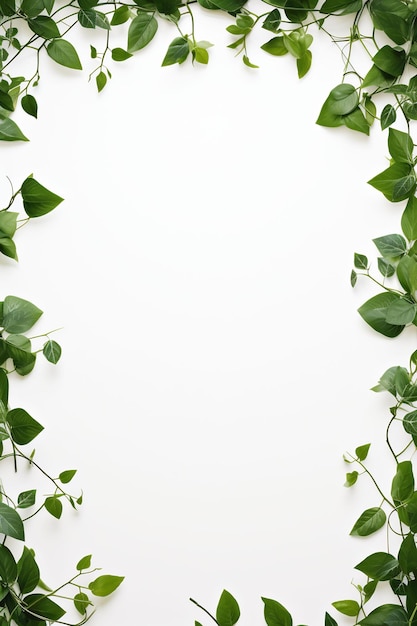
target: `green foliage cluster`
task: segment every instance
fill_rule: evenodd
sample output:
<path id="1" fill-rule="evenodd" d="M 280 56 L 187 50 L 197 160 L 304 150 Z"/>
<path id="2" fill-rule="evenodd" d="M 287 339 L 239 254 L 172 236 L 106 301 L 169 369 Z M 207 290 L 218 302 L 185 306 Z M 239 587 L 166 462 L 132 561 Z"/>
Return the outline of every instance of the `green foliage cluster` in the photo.
<path id="1" fill-rule="evenodd" d="M 317 124 L 327 127 L 342 127 L 368 135 L 375 122 L 386 135 L 389 166 L 367 182 L 402 209 L 400 232 L 379 236 L 373 240 L 377 251 L 376 272 L 365 254 L 355 253 L 351 281 L 353 288 L 362 276 L 378 287 L 378 291 L 359 308 L 360 317 L 376 332 L 393 339 L 409 327 L 417 326 L 417 187 L 415 146 L 411 130 L 417 115 L 417 0 L 175 0 L 133 0 L 129 2 L 94 0 L 0 0 L 0 141 L 24 141 L 28 139 L 11 117 L 19 105 L 28 116 L 37 117 L 36 88 L 44 58 L 73 70 L 81 70 L 84 63 L 71 37 L 74 30 L 103 32 L 103 47 L 90 46 L 91 77 L 101 92 L 112 75 L 112 64 L 127 61 L 155 40 L 161 20 L 171 24 L 174 33 L 161 60 L 162 67 L 188 62 L 208 64 L 211 42 L 196 38 L 194 22 L 208 11 L 217 12 L 227 20 L 225 28 L 232 38 L 229 46 L 250 69 L 259 67 L 248 58 L 254 30 L 264 33 L 263 54 L 293 57 L 298 76 L 303 79 L 313 63 L 313 33 L 330 39 L 340 51 L 344 65 L 340 83 L 331 90 L 318 113 Z M 0 506 L 0 530 L 4 538 L 0 548 L 0 625 L 30 626 L 61 623 L 64 610 L 53 598 L 66 586 L 75 592 L 69 595 L 84 622 L 90 617 L 91 597 L 111 594 L 122 581 L 122 577 L 103 575 L 82 586 L 79 578 L 92 573 L 90 555 L 80 560 L 73 578 L 52 590 L 42 582 L 34 553 L 24 542 L 24 522 L 43 510 L 59 519 L 65 503 L 76 508 L 83 500 L 65 491 L 76 470 L 64 470 L 56 478 L 50 477 L 24 449 L 42 430 L 42 426 L 22 408 L 8 408 L 9 376 L 29 374 L 40 351 L 53 364 L 58 362 L 62 349 L 47 333 L 33 337 L 27 335 L 43 313 L 35 305 L 15 296 L 6 296 L 0 304 L 0 460 L 30 464 L 51 482 L 51 493 L 37 503 L 36 489 L 20 493 L 15 503 L 2 487 Z M 387 417 L 386 442 L 394 464 L 390 492 L 383 490 L 367 465 L 370 443 L 362 444 L 344 458 L 349 467 L 344 485 L 351 489 L 363 475 L 375 486 L 376 500 L 352 522 L 351 536 L 361 539 L 385 529 L 383 549 L 364 557 L 354 568 L 360 581 L 353 584 L 355 598 L 334 601 L 324 618 L 325 626 L 337 626 L 337 613 L 351 618 L 356 626 L 417 626 L 417 496 L 413 459 L 417 444 L 417 351 L 413 351 L 407 365 L 395 365 L 382 374 L 373 391 L 389 394 L 392 406 Z M 57 207 L 62 199 L 29 176 L 0 213 L 0 253 L 16 260 L 15 231 L 33 217 L 41 217 Z M 194 605 L 219 626 L 234 626 L 240 618 L 239 604 L 226 589 L 221 595 L 214 615 L 193 599 Z M 290 612 L 278 601 L 262 597 L 266 626 L 293 626 Z M 15 59 L 27 56 L 28 76 L 14 75 Z M 332 35 L 332 24 L 341 17 L 346 28 L 346 37 Z M 398 450 L 393 443 L 392 430 L 399 428 L 406 443 Z M 20 197 L 25 215 L 20 221 L 10 207 Z M 114 29 L 123 29 L 125 46 L 113 45 Z M 391 589 L 392 601 L 378 603 L 379 589 Z M 24 544 L 19 554 L 6 545 L 9 537 Z M 363 69 L 362 50 L 366 51 L 369 64 Z M 34 506 L 34 512 L 22 518 L 22 511 Z M 41 339 L 42 345 L 34 349 L 32 341 Z"/>

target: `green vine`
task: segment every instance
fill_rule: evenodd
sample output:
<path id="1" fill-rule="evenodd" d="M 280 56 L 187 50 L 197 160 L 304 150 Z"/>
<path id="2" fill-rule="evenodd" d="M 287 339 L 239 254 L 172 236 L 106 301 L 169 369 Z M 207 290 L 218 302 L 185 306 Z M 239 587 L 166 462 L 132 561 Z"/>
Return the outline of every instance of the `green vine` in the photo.
<path id="1" fill-rule="evenodd" d="M 12 118 L 19 105 L 27 115 L 38 117 L 36 91 L 45 57 L 70 69 L 82 70 L 83 64 L 70 35 L 77 29 L 103 31 L 102 48 L 90 45 L 89 78 L 94 78 L 98 91 L 102 91 L 111 79 L 114 63 L 125 62 L 153 41 L 162 19 L 172 26 L 173 36 L 161 61 L 162 67 L 189 61 L 207 65 L 211 43 L 196 36 L 196 21 L 212 10 L 227 16 L 227 31 L 233 38 L 229 46 L 247 67 L 256 69 L 251 48 L 254 30 L 265 34 L 260 50 L 274 56 L 292 56 L 300 79 L 308 73 L 313 61 L 313 36 L 329 37 L 342 56 L 343 68 L 340 83 L 331 90 L 318 114 L 317 124 L 328 127 L 344 127 L 368 135 L 374 124 L 387 134 L 388 167 L 367 182 L 403 210 L 399 231 L 373 239 L 377 251 L 376 270 L 363 253 L 355 253 L 351 280 L 352 288 L 363 277 L 378 291 L 359 308 L 359 315 L 374 331 L 393 339 L 410 326 L 417 326 L 417 157 L 411 130 L 417 116 L 417 2 L 397 0 L 289 0 L 250 1 L 244 0 L 137 0 L 130 2 L 91 0 L 64 1 L 48 0 L 0 0 L 0 140 L 24 142 L 28 138 Z M 59 519 L 65 506 L 78 507 L 83 498 L 65 491 L 76 470 L 64 470 L 55 478 L 45 471 L 25 448 L 43 429 L 23 408 L 8 408 L 9 377 L 30 374 L 40 353 L 54 365 L 60 360 L 61 348 L 50 332 L 32 337 L 27 335 L 43 313 L 34 304 L 15 296 L 5 296 L 0 308 L 0 460 L 13 463 L 16 470 L 25 463 L 48 479 L 51 492 L 39 502 L 35 489 L 20 493 L 15 501 L 5 487 L 1 486 L 0 517 L 0 626 L 13 623 L 19 626 L 65 622 L 62 595 L 73 603 L 81 616 L 79 624 L 85 623 L 92 614 L 91 596 L 109 595 L 122 583 L 122 577 L 103 575 L 82 584 L 93 572 L 90 555 L 79 560 L 74 577 L 54 588 L 47 587 L 42 581 L 33 551 L 25 545 L 24 522 L 44 511 Z M 343 458 L 348 466 L 345 485 L 349 489 L 364 475 L 375 487 L 376 502 L 359 515 L 349 534 L 364 538 L 385 528 L 383 549 L 365 557 L 355 567 L 354 598 L 334 601 L 330 610 L 352 618 L 354 624 L 365 626 L 417 626 L 417 493 L 414 476 L 414 457 L 417 441 L 417 350 L 413 351 L 407 365 L 394 365 L 384 372 L 373 390 L 389 394 L 393 400 L 385 425 L 385 440 L 392 459 L 392 483 L 388 493 L 367 466 L 370 444 L 361 445 Z M 62 199 L 29 176 L 0 213 L 0 253 L 17 260 L 14 236 L 20 226 L 55 209 Z M 225 589 L 213 613 L 191 598 L 203 617 L 221 626 L 234 626 L 241 616 L 238 601 Z M 262 598 L 267 626 L 293 626 L 290 613 L 278 600 Z M 378 590 L 390 588 L 393 600 L 378 605 Z M 332 35 L 333 25 L 342 17 L 347 36 Z M 114 29 L 122 29 L 126 46 L 112 45 Z M 6 544 L 10 538 L 20 541 L 24 548 L 17 554 Z M 23 58 L 29 69 L 24 76 L 14 75 L 17 59 L 21 68 Z M 24 216 L 10 210 L 18 198 L 22 201 Z M 325 626 L 338 626 L 335 617 L 326 611 Z M 396 428 L 407 440 L 397 449 Z"/>

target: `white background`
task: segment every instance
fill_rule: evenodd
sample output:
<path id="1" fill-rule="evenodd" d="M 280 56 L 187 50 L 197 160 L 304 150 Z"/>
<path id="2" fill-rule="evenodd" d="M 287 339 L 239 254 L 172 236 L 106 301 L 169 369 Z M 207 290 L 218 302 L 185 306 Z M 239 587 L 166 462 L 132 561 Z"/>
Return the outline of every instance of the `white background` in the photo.
<path id="1" fill-rule="evenodd" d="M 293 57 L 271 58 L 258 47 L 272 36 L 264 30 L 255 37 L 249 58 L 262 67 L 251 71 L 225 46 L 234 39 L 223 30 L 232 21 L 216 14 L 197 11 L 197 38 L 212 41 L 210 66 L 159 67 L 168 44 L 177 34 L 164 23 L 152 45 L 124 64 L 109 63 L 114 77 L 100 96 L 88 81 L 90 36 L 100 49 L 100 37 L 90 31 L 80 36 L 78 48 L 86 70 L 82 74 L 61 68 L 45 57 L 36 94 L 40 108 L 37 122 L 19 112 L 15 118 L 32 142 L 3 146 L 1 195 L 7 202 L 9 175 L 16 188 L 31 171 L 37 180 L 66 199 L 54 213 L 24 228 L 17 238 L 20 264 L 3 260 L 3 293 L 27 298 L 45 311 L 35 334 L 62 327 L 55 337 L 63 346 L 63 357 L 56 368 L 42 360 L 29 378 L 12 381 L 11 405 L 24 407 L 47 428 L 36 442 L 37 460 L 55 475 L 64 469 L 79 468 L 72 485 L 76 496 L 83 488 L 85 505 L 75 515 L 69 508 L 59 522 L 44 513 L 30 524 L 28 542 L 36 551 L 46 582 L 53 586 L 72 574 L 79 557 L 91 553 L 103 572 L 127 576 L 123 584 L 90 623 L 106 625 L 177 626 L 211 621 L 188 601 L 190 595 L 213 612 L 223 587 L 231 591 L 242 607 L 242 626 L 263 624 L 261 596 L 278 599 L 293 613 L 295 623 L 321 624 L 332 601 L 357 597 L 351 584 L 365 581 L 352 567 L 373 550 L 386 550 L 383 532 L 364 542 L 347 535 L 362 510 L 380 502 L 365 477 L 351 491 L 344 488 L 343 452 L 372 441 L 370 464 L 388 487 L 393 468 L 383 448 L 389 398 L 368 391 L 390 365 L 405 364 L 413 346 L 411 332 L 394 341 L 372 334 L 355 311 L 376 290 L 363 280 L 353 292 L 349 283 L 354 250 L 377 259 L 371 238 L 398 231 L 401 206 L 390 205 L 365 182 L 387 166 L 386 138 L 376 126 L 370 138 L 342 129 L 325 129 L 314 124 L 322 103 L 342 75 L 341 54 L 321 32 L 314 38 L 312 71 L 299 82 Z M 17 491 L 37 485 L 38 477 L 22 469 L 20 481 L 10 474 L 7 487 Z"/>

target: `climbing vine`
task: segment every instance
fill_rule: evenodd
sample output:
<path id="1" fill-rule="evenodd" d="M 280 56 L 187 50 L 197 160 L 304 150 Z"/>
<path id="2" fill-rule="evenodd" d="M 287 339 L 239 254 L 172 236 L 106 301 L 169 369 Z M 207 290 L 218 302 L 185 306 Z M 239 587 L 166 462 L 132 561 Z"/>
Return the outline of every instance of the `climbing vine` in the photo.
<path id="1" fill-rule="evenodd" d="M 0 141 L 27 141 L 26 131 L 14 122 L 13 113 L 20 106 L 27 115 L 37 117 L 39 105 L 36 89 L 46 61 L 79 71 L 88 64 L 88 75 L 100 92 L 107 86 L 117 63 L 126 62 L 154 41 L 162 20 L 172 25 L 172 36 L 160 61 L 163 67 L 187 62 L 208 64 L 212 43 L 196 35 L 203 31 L 206 11 L 218 12 L 226 16 L 231 50 L 248 67 L 256 71 L 259 55 L 292 56 L 299 79 L 307 75 L 314 60 L 314 36 L 331 39 L 342 59 L 341 79 L 325 98 L 316 123 L 328 127 L 343 127 L 368 135 L 373 127 L 386 134 L 388 166 L 367 182 L 401 210 L 398 232 L 374 238 L 376 261 L 371 262 L 363 252 L 354 252 L 351 287 L 359 280 L 368 280 L 377 292 L 358 308 L 360 316 L 375 332 L 392 339 L 417 324 L 417 179 L 413 123 L 417 118 L 417 3 L 413 0 L 272 0 L 135 0 L 131 2 L 92 0 L 0 0 Z M 5 295 L 0 307 L 0 461 L 12 463 L 16 471 L 26 464 L 49 482 L 51 492 L 39 499 L 36 488 L 20 492 L 4 484 L 0 492 L 0 626 L 65 623 L 63 602 L 72 602 L 80 615 L 79 624 L 85 623 L 93 614 L 92 597 L 110 595 L 122 583 L 122 576 L 95 575 L 90 555 L 79 559 L 72 578 L 52 588 L 43 581 L 33 549 L 25 543 L 25 521 L 45 513 L 60 519 L 66 507 L 75 508 L 82 504 L 82 496 L 67 491 L 76 470 L 63 468 L 56 477 L 44 469 L 29 446 L 44 428 L 24 408 L 10 408 L 8 391 L 15 375 L 28 376 L 40 355 L 57 365 L 62 351 L 53 331 L 34 335 L 29 334 L 42 315 L 41 309 L 19 296 Z M 363 538 L 383 530 L 380 550 L 366 556 L 356 565 L 351 599 L 336 599 L 324 616 L 325 626 L 337 626 L 337 613 L 352 618 L 352 623 L 367 626 L 412 626 L 417 624 L 417 493 L 414 476 L 414 458 L 417 442 L 417 350 L 412 350 L 407 364 L 394 365 L 382 373 L 373 390 L 390 395 L 392 405 L 386 418 L 385 439 L 392 461 L 391 489 L 386 491 L 366 463 L 373 447 L 362 443 L 344 457 L 347 467 L 345 487 L 352 488 L 358 480 L 369 480 L 375 489 L 375 502 L 358 516 L 349 534 Z M 55 209 L 63 200 L 32 176 L 26 178 L 0 213 L 0 253 L 17 261 L 15 234 L 17 229 Z M 222 626 L 232 626 L 240 619 L 239 603 L 229 591 L 224 590 L 215 609 L 210 612 L 195 599 L 191 600 L 203 618 Z M 262 598 L 267 626 L 292 626 L 292 615 L 277 599 Z M 82 59 L 71 36 L 76 31 L 87 35 L 92 29 L 102 33 L 102 45 L 91 45 L 89 59 Z M 260 51 L 253 52 L 253 31 L 264 33 Z M 379 604 L 378 590 L 391 589 L 392 599 Z M 336 20 L 343 20 L 346 36 L 333 35 Z M 113 33 L 121 28 L 125 44 L 113 43 Z M 23 213 L 13 210 L 19 202 Z M 16 72 L 24 66 L 25 75 Z"/>

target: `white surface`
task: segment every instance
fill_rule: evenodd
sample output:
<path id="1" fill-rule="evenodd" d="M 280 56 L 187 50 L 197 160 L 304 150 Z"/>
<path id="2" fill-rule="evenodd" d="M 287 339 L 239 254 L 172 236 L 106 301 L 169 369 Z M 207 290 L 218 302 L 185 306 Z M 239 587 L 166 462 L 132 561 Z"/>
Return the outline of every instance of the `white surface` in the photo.
<path id="1" fill-rule="evenodd" d="M 85 491 L 85 505 L 75 517 L 69 510 L 59 523 L 46 515 L 33 525 L 33 544 L 47 579 L 60 580 L 79 558 L 89 552 L 103 571 L 126 576 L 125 583 L 91 622 L 102 625 L 181 626 L 209 620 L 187 601 L 190 595 L 213 612 L 223 587 L 233 593 L 242 607 L 242 626 L 263 622 L 260 595 L 280 600 L 294 615 L 295 623 L 320 624 L 332 601 L 356 596 L 350 582 L 363 580 L 351 568 L 373 549 L 385 549 L 382 535 L 363 543 L 347 536 L 361 510 L 380 502 L 364 478 L 353 491 L 344 489 L 343 452 L 372 440 L 371 463 L 378 467 L 385 454 L 383 442 L 389 400 L 368 391 L 388 366 L 405 363 L 410 349 L 410 333 L 393 342 L 371 333 L 357 315 L 356 308 L 376 291 L 362 281 L 355 292 L 348 285 L 354 250 L 375 257 L 371 238 L 399 230 L 400 209 L 385 202 L 365 181 L 385 167 L 385 139 L 376 127 L 370 138 L 314 125 L 327 92 L 340 81 L 342 65 L 338 51 L 321 36 L 315 37 L 313 70 L 298 82 L 293 58 L 272 58 L 255 47 L 249 57 L 262 68 L 251 72 L 225 47 L 230 37 L 222 31 L 228 21 L 207 13 L 197 20 L 198 37 L 215 42 L 209 67 L 159 67 L 173 32 L 165 25 L 152 46 L 125 64 L 112 65 L 114 77 L 102 95 L 83 76 L 56 67 L 46 58 L 37 95 L 40 107 L 39 121 L 17 116 L 32 143 L 3 147 L 3 170 L 17 185 L 28 173 L 67 199 L 56 212 L 24 229 L 18 239 L 20 266 L 5 262 L 2 291 L 31 300 L 46 312 L 35 330 L 65 327 L 57 336 L 65 352 L 57 369 L 43 362 L 31 376 L 13 383 L 12 404 L 23 406 L 47 427 L 36 443 L 38 459 L 54 473 L 76 466 L 79 471 L 73 487 Z M 88 39 L 81 54 L 88 67 Z"/>

